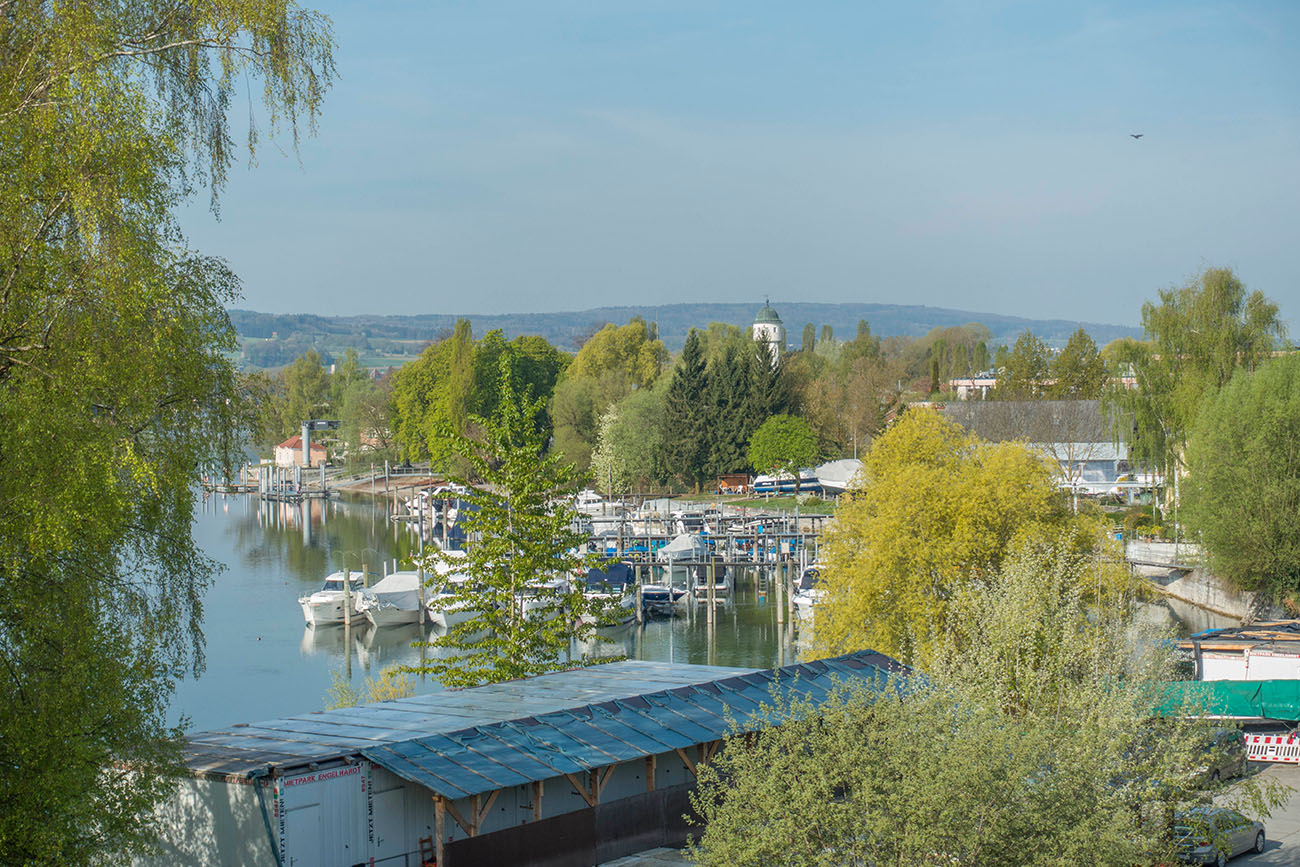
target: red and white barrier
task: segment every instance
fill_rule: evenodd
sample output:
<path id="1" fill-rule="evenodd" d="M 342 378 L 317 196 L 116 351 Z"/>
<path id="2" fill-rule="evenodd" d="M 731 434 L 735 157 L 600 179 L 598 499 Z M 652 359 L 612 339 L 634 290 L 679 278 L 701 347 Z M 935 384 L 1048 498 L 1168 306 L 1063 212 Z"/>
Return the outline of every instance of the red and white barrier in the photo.
<path id="1" fill-rule="evenodd" d="M 1275 762 L 1300 764 L 1300 734 L 1294 733 L 1286 735 L 1245 735 L 1248 761 Z"/>

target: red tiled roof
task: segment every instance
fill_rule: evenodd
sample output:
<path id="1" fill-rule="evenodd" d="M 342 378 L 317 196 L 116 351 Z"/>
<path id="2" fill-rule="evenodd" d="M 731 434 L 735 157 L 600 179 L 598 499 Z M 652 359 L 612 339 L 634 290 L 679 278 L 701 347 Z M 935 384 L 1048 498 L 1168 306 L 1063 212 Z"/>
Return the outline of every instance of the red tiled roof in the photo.
<path id="1" fill-rule="evenodd" d="M 279 444 L 276 448 L 301 449 L 302 445 L 302 439 L 301 435 L 296 435 Z M 325 446 L 313 441 L 310 445 L 310 451 L 326 451 Z"/>

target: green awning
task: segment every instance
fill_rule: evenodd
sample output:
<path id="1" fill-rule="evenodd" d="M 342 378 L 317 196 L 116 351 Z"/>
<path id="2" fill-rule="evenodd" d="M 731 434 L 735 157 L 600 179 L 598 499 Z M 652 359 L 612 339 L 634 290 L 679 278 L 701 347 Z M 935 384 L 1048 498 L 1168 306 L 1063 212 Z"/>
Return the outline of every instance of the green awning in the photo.
<path id="1" fill-rule="evenodd" d="M 1155 710 L 1158 715 L 1176 715 L 1192 707 L 1203 715 L 1248 718 L 1260 718 L 1291 721 L 1300 720 L 1300 679 L 1254 681 L 1198 681 L 1174 682 L 1166 685 L 1166 700 Z"/>

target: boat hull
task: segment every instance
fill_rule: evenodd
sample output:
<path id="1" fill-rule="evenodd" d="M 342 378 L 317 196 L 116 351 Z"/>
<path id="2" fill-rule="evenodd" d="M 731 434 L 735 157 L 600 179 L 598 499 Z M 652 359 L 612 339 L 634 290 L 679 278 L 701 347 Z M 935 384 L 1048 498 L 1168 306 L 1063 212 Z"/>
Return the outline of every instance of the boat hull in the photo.
<path id="1" fill-rule="evenodd" d="M 298 598 L 307 625 L 314 626 L 332 625 L 344 623 L 344 599 L 341 593 L 335 597 L 331 594 L 316 593 L 311 596 Z M 354 620 L 362 616 L 356 609 L 356 600 L 354 595 L 352 606 L 352 616 Z"/>
<path id="2" fill-rule="evenodd" d="M 400 625 L 418 623 L 420 618 L 420 612 L 416 610 L 410 610 L 393 607 L 387 607 L 365 609 L 364 615 L 375 628 L 381 628 Z"/>

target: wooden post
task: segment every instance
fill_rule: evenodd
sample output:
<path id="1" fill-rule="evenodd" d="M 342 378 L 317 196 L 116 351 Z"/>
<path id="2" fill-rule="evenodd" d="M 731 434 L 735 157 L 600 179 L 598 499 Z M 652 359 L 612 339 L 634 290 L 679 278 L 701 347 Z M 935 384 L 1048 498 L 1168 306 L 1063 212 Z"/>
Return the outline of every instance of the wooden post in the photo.
<path id="1" fill-rule="evenodd" d="M 642 565 L 638 562 L 634 568 L 634 572 L 636 591 L 636 618 L 639 625 L 644 624 L 644 609 L 643 592 Z"/>
<path id="2" fill-rule="evenodd" d="M 446 863 L 444 857 L 444 842 L 446 837 L 445 828 L 445 800 L 442 796 L 434 795 L 435 807 L 435 855 L 436 863 L 441 867 Z"/>
<path id="3" fill-rule="evenodd" d="M 784 564 L 779 561 L 774 566 L 774 570 L 772 583 L 775 585 L 774 590 L 774 594 L 776 606 L 776 618 L 778 626 L 783 626 L 785 622 L 785 615 L 784 584 L 782 572 Z"/>
<path id="4" fill-rule="evenodd" d="M 370 584 L 370 575 L 369 570 L 368 563 L 363 563 L 363 587 L 369 588 Z"/>
<path id="5" fill-rule="evenodd" d="M 536 781 L 532 783 L 533 789 L 533 822 L 541 821 L 542 815 L 543 781 Z"/>
<path id="6" fill-rule="evenodd" d="M 656 759 L 656 755 L 649 755 L 645 757 L 646 775 L 646 791 L 649 792 L 653 791 L 655 787 Z"/>
<path id="7" fill-rule="evenodd" d="M 790 560 L 787 564 L 786 574 L 787 580 L 786 590 L 787 614 L 789 622 L 793 624 L 795 621 L 795 611 L 794 596 L 797 582 L 796 573 L 796 563 Z"/>
<path id="8" fill-rule="evenodd" d="M 708 582 L 707 593 L 707 622 L 710 629 L 712 628 L 715 620 L 715 600 L 716 596 L 715 585 L 715 565 L 711 557 L 706 572 L 706 578 Z"/>

